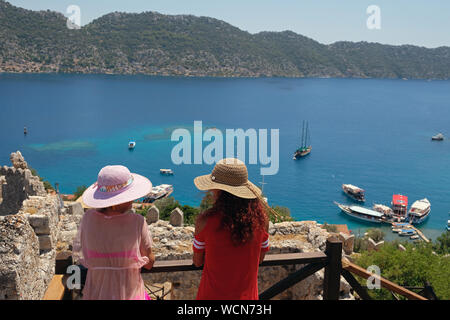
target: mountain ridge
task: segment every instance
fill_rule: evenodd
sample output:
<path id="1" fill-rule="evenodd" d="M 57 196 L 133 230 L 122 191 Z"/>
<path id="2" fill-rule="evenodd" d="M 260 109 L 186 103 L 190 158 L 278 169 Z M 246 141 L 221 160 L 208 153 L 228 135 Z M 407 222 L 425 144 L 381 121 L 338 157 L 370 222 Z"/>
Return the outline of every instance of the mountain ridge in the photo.
<path id="1" fill-rule="evenodd" d="M 113 12 L 101 16 L 78 30 L 69 30 L 66 25 L 66 17 L 60 13 L 52 11 L 33 11 L 13 6 L 4 0 L 0 0 L 0 72 L 38 72 L 124 74 L 241 77 L 321 77 L 368 78 L 450 79 L 450 47 L 429 48 L 410 45 L 387 45 L 371 42 L 338 41 L 328 45 L 289 30 L 279 32 L 265 31 L 252 34 L 221 20 L 209 17 L 189 15 L 167 15 L 152 11 L 137 13 Z"/>

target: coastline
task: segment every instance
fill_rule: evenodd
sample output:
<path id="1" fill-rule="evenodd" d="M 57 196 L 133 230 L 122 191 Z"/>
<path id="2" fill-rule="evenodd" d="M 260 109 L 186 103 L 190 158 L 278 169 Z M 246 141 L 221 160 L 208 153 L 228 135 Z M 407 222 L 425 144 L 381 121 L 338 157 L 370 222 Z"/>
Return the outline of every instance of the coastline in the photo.
<path id="1" fill-rule="evenodd" d="M 130 73 L 100 72 L 74 72 L 44 71 L 35 72 L 21 71 L 14 72 L 2 70 L 0 65 L 0 75 L 53 75 L 57 76 L 66 75 L 82 75 L 105 76 L 136 76 L 170 78 L 193 79 L 197 78 L 202 79 L 346 79 L 365 80 L 363 79 L 372 80 L 388 80 L 411 81 L 450 81 L 450 78 L 433 78 L 419 77 L 413 78 L 391 77 L 380 77 L 358 76 L 337 76 L 333 75 L 315 76 L 294 75 L 290 76 L 286 75 L 225 75 L 197 74 L 180 74 L 172 73 L 174 74 L 160 73 L 142 73 L 138 72 Z"/>

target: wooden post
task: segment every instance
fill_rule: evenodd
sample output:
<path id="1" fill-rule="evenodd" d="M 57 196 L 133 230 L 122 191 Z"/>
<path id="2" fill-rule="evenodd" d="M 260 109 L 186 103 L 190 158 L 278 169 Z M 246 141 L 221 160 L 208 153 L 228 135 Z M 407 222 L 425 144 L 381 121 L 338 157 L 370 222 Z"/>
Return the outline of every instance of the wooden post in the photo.
<path id="1" fill-rule="evenodd" d="M 324 300 L 339 300 L 340 279 L 342 267 L 342 242 L 338 240 L 333 238 L 328 238 L 326 244 L 326 248 L 325 253 L 328 258 L 328 262 L 325 268 L 324 276 L 323 295 Z"/>

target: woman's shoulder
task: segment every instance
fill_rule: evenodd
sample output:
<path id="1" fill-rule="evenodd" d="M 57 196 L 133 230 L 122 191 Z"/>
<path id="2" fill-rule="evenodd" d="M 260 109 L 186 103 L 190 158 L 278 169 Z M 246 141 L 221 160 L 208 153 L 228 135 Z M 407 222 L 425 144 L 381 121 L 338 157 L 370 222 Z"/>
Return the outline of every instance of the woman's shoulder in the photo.
<path id="1" fill-rule="evenodd" d="M 206 211 L 197 216 L 195 224 L 195 234 L 197 234 L 204 230 L 206 227 L 208 225 L 215 222 L 220 221 L 220 218 L 221 214 L 217 212 L 214 212 Z"/>

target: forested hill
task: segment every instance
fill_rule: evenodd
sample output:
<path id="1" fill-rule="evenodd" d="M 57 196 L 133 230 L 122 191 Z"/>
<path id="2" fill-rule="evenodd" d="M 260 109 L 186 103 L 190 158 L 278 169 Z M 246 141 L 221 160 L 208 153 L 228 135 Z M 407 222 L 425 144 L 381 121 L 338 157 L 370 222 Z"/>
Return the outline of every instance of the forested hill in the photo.
<path id="1" fill-rule="evenodd" d="M 342 42 L 326 45 L 290 31 L 251 34 L 217 19 L 187 15 L 165 15 L 154 12 L 146 12 L 138 14 L 122 13 L 112 13 L 95 20 L 79 30 L 69 30 L 66 25 L 66 18 L 60 13 L 48 11 L 31 11 L 13 6 L 4 0 L 0 0 L 0 72 L 50 72 L 136 74 L 239 77 L 246 76 L 324 77 L 350 77 L 450 79 L 450 47 L 431 49 L 409 45 L 394 46 L 363 42 Z"/>

